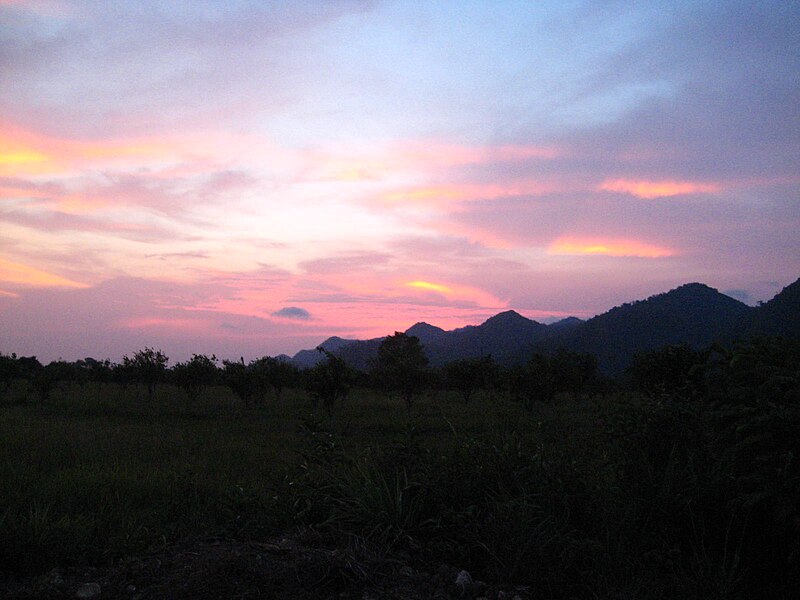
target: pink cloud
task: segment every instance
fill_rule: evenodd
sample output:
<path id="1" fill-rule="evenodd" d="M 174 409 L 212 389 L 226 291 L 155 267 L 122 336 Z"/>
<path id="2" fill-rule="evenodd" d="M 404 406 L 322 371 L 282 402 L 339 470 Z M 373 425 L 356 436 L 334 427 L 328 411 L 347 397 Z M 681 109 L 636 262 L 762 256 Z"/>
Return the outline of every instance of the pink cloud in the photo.
<path id="1" fill-rule="evenodd" d="M 585 238 L 563 237 L 553 241 L 547 249 L 547 253 L 551 255 L 597 255 L 617 257 L 662 258 L 676 255 L 675 250 L 654 245 L 637 240 L 625 239 Z"/>
<path id="2" fill-rule="evenodd" d="M 387 193 L 382 197 L 383 201 L 389 204 L 417 204 L 434 207 L 443 207 L 455 205 L 460 203 L 481 200 L 492 200 L 524 196 L 538 196 L 563 191 L 567 188 L 563 183 L 552 181 L 531 181 L 500 183 L 457 183 L 416 187 L 395 190 Z"/>
<path id="3" fill-rule="evenodd" d="M 658 181 L 625 179 L 607 179 L 598 186 L 598 190 L 631 194 L 642 199 L 650 199 L 680 195 L 704 193 L 718 193 L 723 187 L 717 183 L 665 180 Z"/>
<path id="4" fill-rule="evenodd" d="M 0 283 L 8 285 L 27 287 L 51 287 L 74 288 L 83 288 L 88 287 L 86 284 L 71 280 L 65 277 L 33 267 L 29 265 L 19 263 L 0 258 Z"/>

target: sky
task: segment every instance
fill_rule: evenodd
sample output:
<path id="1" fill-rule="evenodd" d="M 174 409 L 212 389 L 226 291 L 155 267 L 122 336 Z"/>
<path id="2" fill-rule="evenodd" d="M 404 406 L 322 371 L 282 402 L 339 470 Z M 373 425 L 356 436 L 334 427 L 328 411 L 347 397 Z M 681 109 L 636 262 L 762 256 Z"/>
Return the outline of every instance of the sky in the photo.
<path id="1" fill-rule="evenodd" d="M 752 305 L 768 299 L 800 276 L 800 4 L 793 2 L 372 1 L 282 2 L 0 0 L 0 352 L 54 359 L 121 358 L 147 346 L 162 349 L 175 363 L 197 353 L 248 359 L 312 348 L 331 335 L 361 339 L 391 334 L 423 321 L 448 329 L 481 322 L 506 309 L 545 322 L 571 315 L 586 318 L 689 282 L 702 282 Z"/>

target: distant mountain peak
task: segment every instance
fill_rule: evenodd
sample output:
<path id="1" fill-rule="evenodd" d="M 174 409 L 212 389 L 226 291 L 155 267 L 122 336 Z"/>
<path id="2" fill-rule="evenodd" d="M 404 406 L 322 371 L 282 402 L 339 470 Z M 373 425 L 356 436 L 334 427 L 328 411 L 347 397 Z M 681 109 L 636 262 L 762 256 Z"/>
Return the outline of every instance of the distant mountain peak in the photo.
<path id="1" fill-rule="evenodd" d="M 405 331 L 406 335 L 417 337 L 423 345 L 445 334 L 445 330 L 442 329 L 424 322 L 418 322 Z"/>
<path id="2" fill-rule="evenodd" d="M 350 339 L 346 339 L 336 336 L 332 336 L 327 339 L 313 348 L 301 350 L 291 358 L 291 362 L 300 369 L 312 367 L 323 360 L 324 356 L 316 349 L 320 347 L 331 353 L 336 353 L 346 346 L 357 342 L 357 340 Z"/>
<path id="3" fill-rule="evenodd" d="M 425 322 L 418 322 L 404 332 L 408 335 L 416 335 L 417 332 L 433 332 L 444 333 L 445 330 L 435 326 L 429 324 Z"/>
<path id="4" fill-rule="evenodd" d="M 343 346 L 350 343 L 357 341 L 355 340 L 342 338 L 338 336 L 331 336 L 320 344 L 319 346 L 329 351 L 333 351 L 337 350 Z"/>
<path id="5" fill-rule="evenodd" d="M 764 335 L 775 335 L 800 339 L 800 278 L 784 288 L 768 302 L 762 304 L 755 308 L 753 318 L 748 329 L 750 333 Z"/>
<path id="6" fill-rule="evenodd" d="M 635 354 L 666 345 L 684 343 L 696 348 L 704 348 L 714 341 L 726 341 L 752 333 L 800 337 L 800 279 L 788 286 L 770 301 L 755 309 L 703 283 L 695 282 L 681 285 L 669 291 L 623 304 L 585 321 L 572 316 L 548 325 L 527 318 L 512 309 L 499 313 L 478 325 L 470 325 L 448 331 L 421 321 L 408 328 L 405 334 L 419 338 L 432 366 L 440 366 L 459 359 L 492 356 L 499 364 L 512 365 L 526 360 L 534 352 L 553 352 L 560 348 L 597 355 L 602 371 L 612 374 L 622 373 Z M 355 368 L 367 370 L 378 351 L 382 338 L 367 340 L 347 340 L 333 336 L 320 345 L 337 354 Z M 293 357 L 292 362 L 303 369 L 321 361 L 320 352 L 304 349 Z"/>
<path id="7" fill-rule="evenodd" d="M 547 327 L 554 330 L 557 329 L 565 329 L 575 327 L 585 322 L 576 316 L 570 316 L 553 322 Z"/>
<path id="8" fill-rule="evenodd" d="M 721 294 L 718 290 L 702 283 L 696 282 L 692 282 L 680 286 L 666 293 L 669 294 L 713 294 Z"/>
<path id="9" fill-rule="evenodd" d="M 800 278 L 783 288 L 771 301 L 783 301 L 788 298 L 792 298 L 796 303 L 798 298 L 800 298 Z"/>
<path id="10" fill-rule="evenodd" d="M 536 322 L 521 315 L 517 312 L 513 310 L 508 310 L 499 313 L 491 317 L 484 322 L 483 325 L 496 324 L 506 324 L 526 322 L 531 323 Z"/>

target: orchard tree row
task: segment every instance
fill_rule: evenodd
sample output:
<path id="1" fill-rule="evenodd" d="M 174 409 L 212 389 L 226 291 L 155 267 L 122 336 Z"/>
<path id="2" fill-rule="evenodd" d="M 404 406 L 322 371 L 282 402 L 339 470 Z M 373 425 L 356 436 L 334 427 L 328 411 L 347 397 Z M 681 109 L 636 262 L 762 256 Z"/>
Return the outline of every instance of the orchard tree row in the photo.
<path id="1" fill-rule="evenodd" d="M 159 384 L 180 386 L 189 402 L 197 401 L 211 386 L 227 386 L 245 407 L 255 407 L 271 398 L 279 401 L 286 388 L 304 388 L 315 408 L 321 405 L 332 419 L 335 408 L 354 386 L 380 390 L 402 401 L 409 413 L 424 390 L 452 390 L 467 404 L 478 392 L 505 393 L 528 407 L 565 396 L 588 399 L 597 394 L 624 389 L 634 390 L 652 398 L 664 396 L 692 399 L 730 396 L 733 390 L 746 389 L 770 399 L 796 395 L 800 373 L 800 343 L 773 337 L 740 342 L 727 347 L 716 345 L 704 350 L 695 350 L 686 345 L 674 345 L 636 355 L 624 376 L 613 380 L 600 375 L 595 356 L 560 349 L 550 355 L 534 354 L 524 363 L 513 367 L 501 367 L 489 356 L 453 361 L 437 369 L 431 369 L 418 338 L 397 332 L 383 340 L 369 372 L 353 371 L 343 359 L 320 347 L 321 360 L 313 367 L 301 371 L 286 360 L 267 356 L 250 361 L 220 361 L 213 355 L 195 354 L 188 360 L 169 367 L 169 358 L 161 351 L 149 347 L 124 357 L 120 363 L 88 358 L 74 362 L 55 361 L 43 366 L 36 358 L 0 354 L 0 397 L 4 396 L 13 381 L 22 378 L 40 401 L 47 401 L 56 385 L 64 384 L 115 383 L 123 387 L 138 385 L 152 402 Z"/>

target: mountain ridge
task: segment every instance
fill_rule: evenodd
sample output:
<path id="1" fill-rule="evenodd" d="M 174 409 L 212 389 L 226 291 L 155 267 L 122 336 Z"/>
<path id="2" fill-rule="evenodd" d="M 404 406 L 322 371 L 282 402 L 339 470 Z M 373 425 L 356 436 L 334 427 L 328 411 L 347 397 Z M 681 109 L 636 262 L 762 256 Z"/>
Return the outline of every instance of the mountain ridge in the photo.
<path id="1" fill-rule="evenodd" d="M 449 331 L 424 322 L 415 323 L 404 332 L 419 338 L 431 365 L 438 367 L 454 360 L 490 356 L 499 364 L 510 365 L 522 363 L 535 352 L 551 353 L 559 348 L 596 355 L 602 371 L 613 375 L 623 371 L 636 353 L 672 344 L 687 344 L 695 348 L 705 347 L 716 341 L 727 342 L 737 338 L 758 335 L 778 335 L 800 338 L 800 279 L 786 287 L 771 300 L 756 307 L 751 307 L 703 283 L 692 282 L 644 299 L 621 304 L 586 321 L 570 316 L 547 326 L 511 310 L 500 312 L 478 325 L 469 325 Z M 367 371 L 372 365 L 383 337 L 366 340 L 348 340 L 333 336 L 320 345 L 341 357 L 354 368 Z M 296 366 L 307 369 L 322 358 L 316 350 L 301 350 L 291 360 Z"/>

